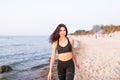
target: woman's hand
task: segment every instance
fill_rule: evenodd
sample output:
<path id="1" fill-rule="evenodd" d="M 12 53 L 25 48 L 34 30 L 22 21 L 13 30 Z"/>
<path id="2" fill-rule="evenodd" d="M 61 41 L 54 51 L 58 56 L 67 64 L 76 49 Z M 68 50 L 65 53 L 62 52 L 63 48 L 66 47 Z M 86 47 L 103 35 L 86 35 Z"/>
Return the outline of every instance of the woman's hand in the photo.
<path id="1" fill-rule="evenodd" d="M 76 63 L 76 66 L 79 70 L 80 67 L 78 63 Z"/>
<path id="2" fill-rule="evenodd" d="M 48 74 L 47 80 L 51 80 L 52 74 L 50 71 Z"/>

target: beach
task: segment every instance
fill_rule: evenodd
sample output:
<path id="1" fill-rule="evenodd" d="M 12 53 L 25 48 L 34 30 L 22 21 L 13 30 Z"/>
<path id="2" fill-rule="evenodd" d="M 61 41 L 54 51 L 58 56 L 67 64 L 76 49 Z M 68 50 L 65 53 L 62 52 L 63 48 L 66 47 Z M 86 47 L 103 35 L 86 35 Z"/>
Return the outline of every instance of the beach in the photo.
<path id="1" fill-rule="evenodd" d="M 77 35 L 79 36 L 72 35 L 68 36 L 72 38 L 73 38 L 76 43 L 77 41 L 77 45 L 75 42 L 75 48 L 78 64 L 79 62 L 80 68 L 80 69 L 75 68 L 75 76 L 74 80 L 120 80 L 120 45 L 120 36 L 119 38 L 120 33 L 111 33 L 109 37 L 109 35 L 102 36 L 97 38 L 93 35 L 91 36 L 86 35 L 86 36 Z M 13 70 L 12 72 L 4 73 L 5 74 L 0 74 L 0 80 L 46 80 L 49 68 L 49 64 L 50 50 L 52 48 L 49 48 L 49 56 L 45 56 L 47 54 L 44 54 L 44 57 L 46 57 L 45 60 L 47 63 L 47 65 L 41 64 L 43 65 L 36 65 L 30 68 L 25 69 L 17 71 Z M 56 62 L 53 69 L 52 80 L 58 80 L 56 64 L 57 64 Z M 13 69 L 17 68 L 19 69 L 23 68 L 21 66 L 15 67 L 14 68 L 15 64 L 11 64 Z M 38 60 L 36 63 L 38 64 L 39 61 L 42 62 L 40 58 L 40 60 L 36 59 L 36 55 L 34 59 L 33 57 L 32 59 L 33 61 Z M 44 69 L 42 66 L 44 65 Z M 25 57 L 24 54 L 23 57 Z M 38 50 L 40 49 L 35 49 Z M 1 61 L 2 63 L 2 58 Z M 30 61 L 29 64 L 31 63 Z M 21 47 L 23 47 L 22 45 Z M 35 53 L 33 54 L 35 55 Z M 36 39 L 35 40 L 36 42 Z M 16 48 L 16 45 L 15 46 Z"/>
<path id="2" fill-rule="evenodd" d="M 78 47 L 76 49 L 77 56 L 77 60 L 80 65 L 80 69 L 77 69 L 76 67 L 75 75 L 75 79 L 73 80 L 120 80 L 120 44 L 119 46 L 120 42 L 120 36 L 119 38 L 120 33 L 112 33 L 111 36 L 100 37 L 96 39 L 96 37 L 94 36 L 74 36 L 72 37 L 73 39 L 78 41 L 79 43 Z"/>

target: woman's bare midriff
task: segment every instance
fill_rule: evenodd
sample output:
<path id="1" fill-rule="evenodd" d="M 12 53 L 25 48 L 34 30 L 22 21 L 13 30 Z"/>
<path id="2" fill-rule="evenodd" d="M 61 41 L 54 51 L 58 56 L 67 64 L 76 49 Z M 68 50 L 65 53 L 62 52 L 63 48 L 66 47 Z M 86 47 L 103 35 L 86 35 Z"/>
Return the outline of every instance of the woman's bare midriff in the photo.
<path id="1" fill-rule="evenodd" d="M 68 53 L 62 53 L 58 54 L 58 59 L 62 61 L 67 61 L 71 59 L 72 57 L 72 53 L 70 52 L 66 52 Z"/>

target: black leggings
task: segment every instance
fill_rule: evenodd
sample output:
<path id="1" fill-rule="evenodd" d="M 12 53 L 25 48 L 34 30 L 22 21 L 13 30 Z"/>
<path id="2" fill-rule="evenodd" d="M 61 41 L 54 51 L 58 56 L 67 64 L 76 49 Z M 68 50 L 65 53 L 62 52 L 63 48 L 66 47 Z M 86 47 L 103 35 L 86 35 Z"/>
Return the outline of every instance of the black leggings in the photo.
<path id="1" fill-rule="evenodd" d="M 73 59 L 71 59 L 67 61 L 62 61 L 58 60 L 58 64 L 57 68 L 58 70 L 58 74 L 59 80 L 74 80 L 74 71 L 75 71 Z"/>

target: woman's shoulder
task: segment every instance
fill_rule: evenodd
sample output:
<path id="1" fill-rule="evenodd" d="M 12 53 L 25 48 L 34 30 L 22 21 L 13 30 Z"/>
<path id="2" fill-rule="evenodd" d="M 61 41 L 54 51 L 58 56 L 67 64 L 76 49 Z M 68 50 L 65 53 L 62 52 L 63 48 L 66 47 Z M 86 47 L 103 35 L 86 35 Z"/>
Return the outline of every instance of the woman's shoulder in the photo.
<path id="1" fill-rule="evenodd" d="M 54 41 L 52 44 L 53 47 L 56 47 L 58 42 L 59 41 Z"/>
<path id="2" fill-rule="evenodd" d="M 68 38 L 71 44 L 72 43 L 74 42 L 73 38 L 68 37 Z"/>

